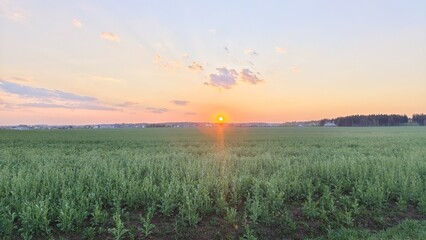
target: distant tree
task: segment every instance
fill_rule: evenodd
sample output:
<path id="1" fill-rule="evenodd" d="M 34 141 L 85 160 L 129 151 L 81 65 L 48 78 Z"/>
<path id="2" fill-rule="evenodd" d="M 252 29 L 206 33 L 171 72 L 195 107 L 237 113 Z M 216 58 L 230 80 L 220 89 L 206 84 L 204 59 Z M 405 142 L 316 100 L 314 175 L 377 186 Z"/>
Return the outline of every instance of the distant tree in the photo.
<path id="1" fill-rule="evenodd" d="M 406 125 L 408 122 L 408 118 L 406 115 L 402 115 L 392 114 L 390 115 L 380 114 L 378 115 L 355 115 L 343 117 L 339 117 L 335 119 L 333 119 L 334 123 L 338 125 L 339 126 L 395 126 Z"/>
<path id="2" fill-rule="evenodd" d="M 426 124 L 426 114 L 413 114 L 412 121 L 416 123 L 421 126 L 425 126 Z"/>

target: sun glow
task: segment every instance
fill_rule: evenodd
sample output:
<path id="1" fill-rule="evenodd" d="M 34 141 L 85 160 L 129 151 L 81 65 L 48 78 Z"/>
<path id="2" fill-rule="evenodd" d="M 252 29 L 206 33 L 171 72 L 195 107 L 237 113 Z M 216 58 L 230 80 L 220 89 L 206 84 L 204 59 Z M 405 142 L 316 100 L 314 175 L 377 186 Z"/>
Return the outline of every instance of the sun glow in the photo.
<path id="1" fill-rule="evenodd" d="M 212 114 L 211 117 L 211 123 L 218 124 L 226 124 L 230 123 L 231 119 L 229 115 L 226 113 L 222 111 L 219 111 L 215 113 L 217 114 Z"/>

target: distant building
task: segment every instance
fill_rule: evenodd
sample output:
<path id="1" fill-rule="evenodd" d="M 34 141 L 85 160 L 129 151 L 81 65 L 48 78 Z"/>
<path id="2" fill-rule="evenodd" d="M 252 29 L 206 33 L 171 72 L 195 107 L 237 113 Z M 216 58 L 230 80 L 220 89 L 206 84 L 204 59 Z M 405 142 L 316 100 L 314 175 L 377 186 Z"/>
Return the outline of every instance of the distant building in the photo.
<path id="1" fill-rule="evenodd" d="M 15 130 L 30 130 L 30 128 L 26 125 L 20 125 L 18 126 L 13 127 L 10 129 Z"/>
<path id="2" fill-rule="evenodd" d="M 326 123 L 325 122 L 324 127 L 334 127 L 338 126 L 334 123 L 332 123 L 328 122 L 330 123 Z"/>

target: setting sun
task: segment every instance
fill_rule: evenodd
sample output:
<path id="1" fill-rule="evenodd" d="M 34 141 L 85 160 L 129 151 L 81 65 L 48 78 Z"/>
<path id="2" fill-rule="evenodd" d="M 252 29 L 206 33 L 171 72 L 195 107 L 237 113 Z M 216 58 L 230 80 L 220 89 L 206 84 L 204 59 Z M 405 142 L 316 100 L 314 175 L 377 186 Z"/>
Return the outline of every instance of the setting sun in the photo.
<path id="1" fill-rule="evenodd" d="M 224 121 L 224 117 L 223 116 L 219 116 L 218 119 L 219 122 L 223 122 Z"/>

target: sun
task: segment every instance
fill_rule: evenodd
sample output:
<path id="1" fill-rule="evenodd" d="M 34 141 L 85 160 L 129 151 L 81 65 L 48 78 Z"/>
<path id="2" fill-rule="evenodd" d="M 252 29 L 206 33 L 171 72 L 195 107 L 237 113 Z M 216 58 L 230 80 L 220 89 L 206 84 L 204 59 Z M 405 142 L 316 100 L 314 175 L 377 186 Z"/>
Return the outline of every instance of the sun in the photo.
<path id="1" fill-rule="evenodd" d="M 213 123 L 222 125 L 227 124 L 229 123 L 230 119 L 228 114 L 224 112 L 217 112 L 217 113 L 211 116 L 211 122 Z"/>

